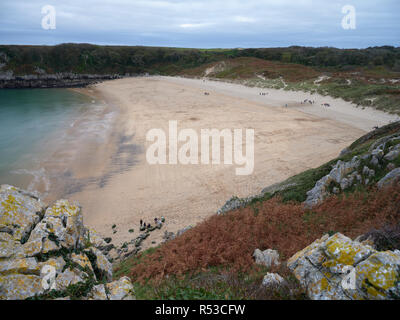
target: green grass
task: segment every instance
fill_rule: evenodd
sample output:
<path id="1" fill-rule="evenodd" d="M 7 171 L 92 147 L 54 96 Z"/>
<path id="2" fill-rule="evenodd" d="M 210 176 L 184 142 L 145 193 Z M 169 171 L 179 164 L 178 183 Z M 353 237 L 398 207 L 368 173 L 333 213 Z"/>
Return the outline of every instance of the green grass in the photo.
<path id="1" fill-rule="evenodd" d="M 251 272 L 245 273 L 230 272 L 228 269 L 217 267 L 211 267 L 204 271 L 184 275 L 180 277 L 176 276 L 165 277 L 161 282 L 155 282 L 147 280 L 145 283 L 141 283 L 133 281 L 135 295 L 138 300 L 226 300 L 271 299 L 305 299 L 304 291 L 300 287 L 298 281 L 291 275 L 287 276 L 288 288 L 276 288 L 266 289 L 261 286 L 262 280 L 265 274 L 270 270 L 261 266 L 256 266 Z M 134 257 L 130 259 L 129 263 L 125 262 L 124 269 L 118 270 L 118 276 L 124 275 L 124 272 L 129 272 L 128 264 L 131 266 L 136 263 L 141 263 L 142 257 Z M 149 250 L 146 254 L 154 251 Z"/>
<path id="2" fill-rule="evenodd" d="M 292 177 L 278 184 L 282 186 L 287 185 L 292 185 L 281 190 L 271 193 L 266 193 L 261 197 L 253 199 L 248 205 L 254 205 L 259 202 L 265 201 L 277 196 L 281 197 L 283 202 L 287 202 L 292 201 L 297 202 L 301 202 L 305 201 L 307 196 L 306 193 L 314 187 L 316 182 L 331 171 L 333 165 L 337 163 L 338 160 L 349 161 L 355 156 L 361 155 L 365 154 L 373 143 L 379 139 L 395 131 L 400 129 L 400 122 L 387 125 L 365 135 L 349 146 L 350 152 L 344 156 L 338 157 L 328 162 L 317 168 L 310 169 Z M 376 182 L 382 178 L 386 172 L 385 167 L 373 167 L 368 163 L 369 168 L 375 170 L 376 175 L 370 179 L 372 182 Z M 354 192 L 356 187 L 354 187 L 345 192 Z M 400 159 L 396 159 L 393 163 L 400 164 Z M 360 186 L 356 188 L 364 188 Z"/>

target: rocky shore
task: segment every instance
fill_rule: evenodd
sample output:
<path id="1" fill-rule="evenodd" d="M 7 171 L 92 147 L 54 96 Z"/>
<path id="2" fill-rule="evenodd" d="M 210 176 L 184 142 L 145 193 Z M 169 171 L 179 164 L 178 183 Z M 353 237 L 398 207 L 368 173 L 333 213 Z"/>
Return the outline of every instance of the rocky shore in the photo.
<path id="1" fill-rule="evenodd" d="M 87 74 L 63 73 L 49 74 L 38 71 L 38 74 L 20 75 L 16 76 L 11 71 L 0 73 L 0 88 L 14 89 L 27 88 L 60 88 L 83 87 L 88 85 L 97 83 L 101 81 L 121 78 L 121 76 L 116 74 Z"/>

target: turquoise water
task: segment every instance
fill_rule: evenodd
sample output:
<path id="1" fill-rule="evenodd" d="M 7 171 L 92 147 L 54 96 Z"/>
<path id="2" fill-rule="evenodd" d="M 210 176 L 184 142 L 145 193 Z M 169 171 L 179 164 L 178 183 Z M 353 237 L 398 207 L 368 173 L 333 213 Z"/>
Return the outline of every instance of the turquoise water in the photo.
<path id="1" fill-rule="evenodd" d="M 58 159 L 55 155 L 60 154 L 60 150 L 67 149 L 74 150 L 74 144 L 79 143 L 79 137 L 94 136 L 105 129 L 104 118 L 104 107 L 85 95 L 65 89 L 0 89 L 0 184 L 12 184 L 23 188 L 34 189 L 40 184 L 41 190 L 50 188 L 50 181 L 49 170 L 55 168 L 55 164 L 67 170 L 73 158 L 78 156 L 74 153 L 62 154 Z M 53 160 L 49 169 L 42 164 Z"/>

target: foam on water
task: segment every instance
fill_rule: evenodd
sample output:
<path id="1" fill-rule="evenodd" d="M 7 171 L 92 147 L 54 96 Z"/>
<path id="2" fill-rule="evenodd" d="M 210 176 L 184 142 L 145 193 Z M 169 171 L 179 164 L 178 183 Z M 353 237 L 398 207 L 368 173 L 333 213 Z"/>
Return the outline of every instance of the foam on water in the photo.
<path id="1" fill-rule="evenodd" d="M 78 164 L 82 166 L 89 165 L 92 160 L 93 153 L 105 144 L 111 133 L 113 123 L 116 118 L 117 112 L 96 100 L 66 89 L 25 89 L 21 90 L 0 90 L 0 184 L 12 184 L 31 191 L 39 190 L 43 198 L 47 196 L 53 183 L 57 185 L 61 197 L 65 188 L 62 184 L 70 183 L 73 176 L 75 179 L 75 170 Z"/>

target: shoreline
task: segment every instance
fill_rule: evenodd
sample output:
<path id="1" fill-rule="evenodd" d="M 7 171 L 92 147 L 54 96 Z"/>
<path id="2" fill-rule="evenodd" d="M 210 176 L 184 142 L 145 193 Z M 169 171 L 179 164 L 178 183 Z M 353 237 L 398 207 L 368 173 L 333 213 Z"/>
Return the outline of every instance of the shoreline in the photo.
<path id="1" fill-rule="evenodd" d="M 116 123 L 122 135 L 122 149 L 133 151 L 124 154 L 123 159 L 130 165 L 116 174 L 112 172 L 103 186 L 88 185 L 79 192 L 73 193 L 69 198 L 79 201 L 83 207 L 85 223 L 99 231 L 104 236 L 111 237 L 116 245 L 130 240 L 139 234 L 139 219 L 152 224 L 154 217 L 165 216 L 166 222 L 162 229 L 152 232 L 143 249 L 161 243 L 164 231 L 175 232 L 188 226 L 197 224 L 213 214 L 233 195 L 241 197 L 257 194 L 264 188 L 310 168 L 316 167 L 337 156 L 341 150 L 366 132 L 371 122 L 368 117 L 359 116 L 369 111 L 356 109 L 358 122 L 351 127 L 346 121 L 341 122 L 328 117 L 311 114 L 293 107 L 285 108 L 274 101 L 266 103 L 275 89 L 252 88 L 223 82 L 224 93 L 210 80 L 211 87 L 204 87 L 202 80 L 156 76 L 128 78 L 104 82 L 78 90 L 83 93 L 90 89 L 102 94 L 106 102 L 114 105 L 120 109 L 120 118 Z M 251 176 L 239 177 L 234 175 L 234 166 L 190 165 L 168 165 L 150 166 L 145 159 L 146 142 L 145 133 L 152 128 L 167 129 L 168 120 L 178 120 L 178 129 L 193 128 L 197 131 L 203 128 L 254 128 L 256 133 L 255 140 L 255 170 Z M 271 92 L 260 103 L 257 91 Z M 385 115 L 371 124 L 383 124 L 390 116 Z M 204 89 L 212 89 L 210 96 L 204 96 Z M 113 233 L 112 224 L 117 224 L 117 233 Z M 339 113 L 333 105 L 331 113 Z M 134 229 L 134 233 L 129 233 L 128 229 Z M 299 98 L 306 94 L 301 92 Z"/>

